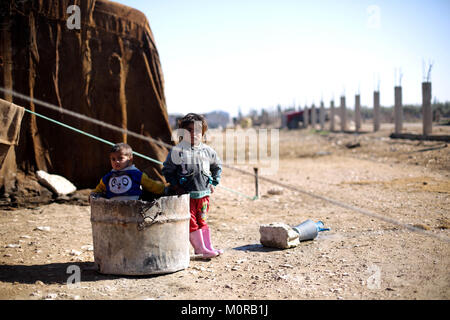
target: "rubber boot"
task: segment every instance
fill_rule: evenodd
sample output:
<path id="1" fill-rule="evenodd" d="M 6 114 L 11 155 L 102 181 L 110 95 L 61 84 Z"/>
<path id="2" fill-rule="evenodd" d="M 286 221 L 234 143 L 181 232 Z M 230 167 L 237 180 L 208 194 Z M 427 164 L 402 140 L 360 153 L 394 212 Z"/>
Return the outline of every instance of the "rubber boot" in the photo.
<path id="1" fill-rule="evenodd" d="M 211 241 L 210 230 L 208 227 L 205 227 L 200 230 L 202 230 L 203 240 L 206 248 L 211 251 L 215 252 L 219 255 L 223 253 L 223 250 L 217 249 L 215 249 L 212 245 Z"/>
<path id="2" fill-rule="evenodd" d="M 206 248 L 204 242 L 203 235 L 201 229 L 199 229 L 195 231 L 190 233 L 189 238 L 190 236 L 190 242 L 194 249 L 194 254 L 199 254 L 203 256 L 203 258 L 210 258 L 215 257 L 218 255 L 215 251 L 211 251 Z"/>

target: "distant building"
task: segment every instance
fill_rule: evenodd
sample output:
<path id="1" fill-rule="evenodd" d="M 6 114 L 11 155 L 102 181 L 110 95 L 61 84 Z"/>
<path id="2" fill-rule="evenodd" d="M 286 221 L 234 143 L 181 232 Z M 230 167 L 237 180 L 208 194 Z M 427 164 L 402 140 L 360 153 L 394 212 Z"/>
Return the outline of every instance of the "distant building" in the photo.
<path id="1" fill-rule="evenodd" d="M 225 128 L 230 124 L 231 120 L 229 114 L 229 113 L 222 111 L 213 111 L 202 115 L 204 115 L 208 123 L 208 127 L 212 129 L 220 127 Z M 184 114 L 180 114 L 176 113 L 178 114 L 170 114 L 168 115 L 169 119 L 169 123 L 172 129 L 178 128 L 177 127 L 177 121 L 184 116 Z"/>
<path id="2" fill-rule="evenodd" d="M 222 111 L 215 111 L 204 114 L 208 123 L 208 127 L 213 129 L 214 128 L 219 128 L 217 127 L 225 128 L 229 125 L 231 120 L 230 117 L 229 113 Z"/>
<path id="3" fill-rule="evenodd" d="M 282 115 L 282 128 L 295 129 L 301 128 L 299 122 L 302 122 L 302 126 L 305 126 L 304 122 L 303 113 L 304 115 L 304 110 L 299 110 L 301 111 L 292 111 L 284 112 Z M 311 109 L 310 107 L 308 110 L 308 121 L 310 125 L 312 122 Z M 316 115 L 316 119 L 319 119 L 320 114 L 320 110 L 321 109 L 317 108 L 315 109 Z M 325 113 L 325 121 L 329 121 L 329 117 L 327 113 Z"/>

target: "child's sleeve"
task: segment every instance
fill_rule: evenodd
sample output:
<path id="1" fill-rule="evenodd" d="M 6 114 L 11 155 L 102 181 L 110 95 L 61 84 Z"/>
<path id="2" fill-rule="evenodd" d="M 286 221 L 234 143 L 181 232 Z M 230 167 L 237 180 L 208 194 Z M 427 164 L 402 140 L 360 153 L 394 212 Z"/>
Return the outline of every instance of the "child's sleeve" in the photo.
<path id="1" fill-rule="evenodd" d="M 218 156 L 216 152 L 214 151 L 212 155 L 212 160 L 210 163 L 210 168 L 213 180 L 212 183 L 214 186 L 218 185 L 220 181 L 222 169 L 222 165 L 221 160 Z"/>
<path id="2" fill-rule="evenodd" d="M 142 173 L 141 183 L 142 187 L 147 191 L 152 193 L 155 194 L 161 195 L 165 193 L 165 187 L 164 183 L 157 181 L 154 180 L 149 178 L 146 173 Z"/>
<path id="3" fill-rule="evenodd" d="M 178 185 L 177 168 L 176 164 L 172 161 L 172 154 L 173 148 L 168 154 L 166 159 L 163 164 L 162 174 L 163 174 L 165 178 L 168 183 L 173 186 Z"/>
<path id="4" fill-rule="evenodd" d="M 92 192 L 95 193 L 106 193 L 106 187 L 103 181 L 103 179 L 101 179 L 99 183 L 96 187 Z"/>

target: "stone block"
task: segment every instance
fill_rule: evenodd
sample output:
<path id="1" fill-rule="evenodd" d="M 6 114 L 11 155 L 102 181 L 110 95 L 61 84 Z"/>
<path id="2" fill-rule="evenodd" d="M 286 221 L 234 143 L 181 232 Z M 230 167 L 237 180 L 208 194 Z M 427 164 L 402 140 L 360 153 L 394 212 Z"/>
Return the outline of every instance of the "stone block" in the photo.
<path id="1" fill-rule="evenodd" d="M 53 174 L 49 174 L 44 171 L 40 170 L 35 173 L 39 182 L 50 189 L 50 190 L 58 195 L 58 196 L 65 195 L 75 192 L 77 189 L 71 182 L 65 178 L 61 176 Z"/>
<path id="2" fill-rule="evenodd" d="M 259 230 L 260 232 L 260 241 L 262 245 L 269 247 L 284 249 L 295 247 L 299 244 L 299 234 L 296 232 L 289 226 L 283 223 L 273 223 L 269 224 L 261 225 Z"/>

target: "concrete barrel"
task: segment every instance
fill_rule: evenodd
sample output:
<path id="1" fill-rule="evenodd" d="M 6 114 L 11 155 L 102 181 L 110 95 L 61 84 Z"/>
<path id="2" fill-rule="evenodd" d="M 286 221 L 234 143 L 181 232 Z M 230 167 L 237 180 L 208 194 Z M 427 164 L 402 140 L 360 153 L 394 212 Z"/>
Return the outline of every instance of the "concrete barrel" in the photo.
<path id="1" fill-rule="evenodd" d="M 107 274 L 134 275 L 145 275 L 171 273 L 187 268 L 190 260 L 189 223 L 190 218 L 189 205 L 189 195 L 162 197 L 152 202 L 137 200 L 110 200 L 102 198 L 91 198 L 91 218 L 94 253 L 94 259 L 100 273 Z"/>

